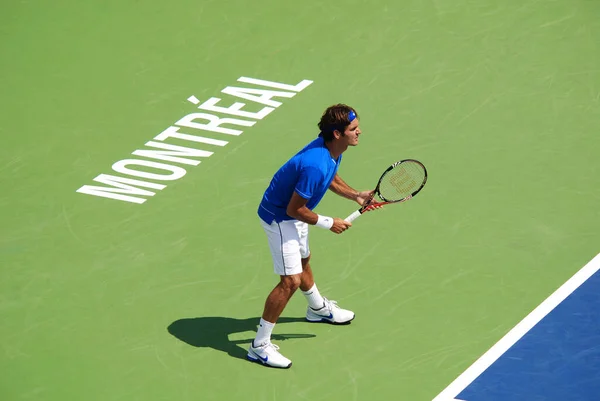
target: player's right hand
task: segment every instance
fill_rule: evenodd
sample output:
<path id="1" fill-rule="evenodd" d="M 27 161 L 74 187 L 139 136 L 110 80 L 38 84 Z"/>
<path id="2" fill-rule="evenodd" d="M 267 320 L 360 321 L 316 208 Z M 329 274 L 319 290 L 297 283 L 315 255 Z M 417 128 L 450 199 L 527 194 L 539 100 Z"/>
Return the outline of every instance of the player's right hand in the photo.
<path id="1" fill-rule="evenodd" d="M 340 234 L 352 226 L 352 224 L 351 223 L 339 218 L 334 218 L 333 226 L 329 230 L 337 234 Z"/>

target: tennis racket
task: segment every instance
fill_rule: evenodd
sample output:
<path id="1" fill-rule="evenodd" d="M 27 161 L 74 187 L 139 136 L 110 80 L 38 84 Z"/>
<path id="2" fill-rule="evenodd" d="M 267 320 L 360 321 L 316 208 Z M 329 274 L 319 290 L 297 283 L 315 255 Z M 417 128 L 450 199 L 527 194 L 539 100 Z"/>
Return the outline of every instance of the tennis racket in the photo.
<path id="1" fill-rule="evenodd" d="M 424 165 L 419 161 L 412 159 L 406 159 L 397 162 L 388 167 L 381 176 L 373 193 L 380 198 L 379 202 L 372 203 L 372 202 L 356 211 L 346 218 L 345 221 L 351 222 L 366 212 L 387 204 L 404 202 L 411 199 L 419 193 L 426 183 L 427 179 L 427 171 Z"/>

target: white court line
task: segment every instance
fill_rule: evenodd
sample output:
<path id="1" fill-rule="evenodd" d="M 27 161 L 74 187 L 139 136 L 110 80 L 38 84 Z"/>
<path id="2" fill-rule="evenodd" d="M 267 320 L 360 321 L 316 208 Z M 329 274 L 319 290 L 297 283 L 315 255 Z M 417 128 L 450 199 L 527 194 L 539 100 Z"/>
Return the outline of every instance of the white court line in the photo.
<path id="1" fill-rule="evenodd" d="M 456 399 L 456 397 L 510 348 L 556 307 L 587 280 L 595 274 L 600 268 L 600 254 L 599 254 L 589 262 L 528 315 L 482 356 L 457 378 L 432 401 L 469 401 Z"/>

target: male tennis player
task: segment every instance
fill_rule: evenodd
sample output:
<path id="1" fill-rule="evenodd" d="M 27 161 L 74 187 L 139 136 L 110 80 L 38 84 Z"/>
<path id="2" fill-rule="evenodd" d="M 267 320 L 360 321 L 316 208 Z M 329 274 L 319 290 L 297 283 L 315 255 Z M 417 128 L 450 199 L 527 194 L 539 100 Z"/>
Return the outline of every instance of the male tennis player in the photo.
<path id="1" fill-rule="evenodd" d="M 337 173 L 344 152 L 348 147 L 357 145 L 361 134 L 357 112 L 345 104 L 337 104 L 326 109 L 318 124 L 320 135 L 290 159 L 276 172 L 264 194 L 258 209 L 261 224 L 266 232 L 274 264 L 274 272 L 280 276 L 280 281 L 271 292 L 267 298 L 256 337 L 249 348 L 247 358 L 252 361 L 279 368 L 289 368 L 292 362 L 278 351 L 279 347 L 271 343 L 271 334 L 278 319 L 292 295 L 299 287 L 308 301 L 306 319 L 311 322 L 327 322 L 335 324 L 349 323 L 355 316 L 353 312 L 339 307 L 336 303 L 321 296 L 315 284 L 309 261 L 308 225 L 313 225 L 340 234 L 352 225 L 342 219 L 318 215 L 312 211 L 323 197 L 328 189 L 341 196 L 355 201 L 361 206 L 372 199 L 373 191 L 356 191 L 345 183 Z"/>

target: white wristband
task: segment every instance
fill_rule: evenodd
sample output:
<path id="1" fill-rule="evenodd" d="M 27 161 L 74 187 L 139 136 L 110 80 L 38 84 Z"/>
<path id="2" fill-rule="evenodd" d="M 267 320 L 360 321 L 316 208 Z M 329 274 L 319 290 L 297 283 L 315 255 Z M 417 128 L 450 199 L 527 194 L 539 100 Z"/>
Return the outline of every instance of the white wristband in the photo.
<path id="1" fill-rule="evenodd" d="M 318 220 L 315 225 L 318 227 L 326 229 L 330 229 L 333 225 L 333 218 L 325 216 L 319 215 L 318 216 Z"/>

